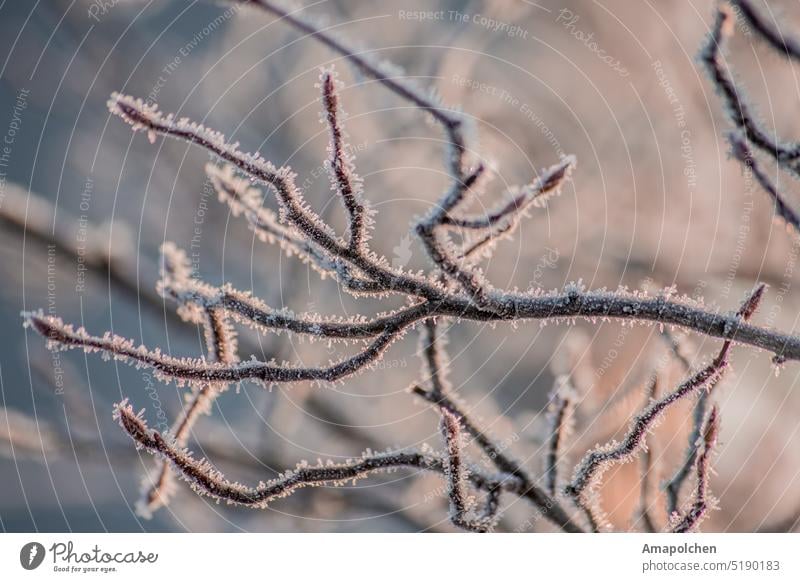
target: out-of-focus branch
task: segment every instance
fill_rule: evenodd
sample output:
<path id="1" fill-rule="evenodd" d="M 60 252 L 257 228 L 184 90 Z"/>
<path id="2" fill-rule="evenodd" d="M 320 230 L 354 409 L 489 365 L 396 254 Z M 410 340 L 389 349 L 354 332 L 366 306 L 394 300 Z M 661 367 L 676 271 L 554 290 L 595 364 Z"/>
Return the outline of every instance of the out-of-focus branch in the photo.
<path id="1" fill-rule="evenodd" d="M 721 3 L 718 8 L 711 34 L 701 52 L 700 56 L 713 82 L 726 103 L 728 116 L 737 128 L 743 132 L 748 142 L 775 159 L 778 163 L 796 171 L 795 161 L 800 157 L 800 144 L 780 144 L 774 139 L 758 124 L 756 116 L 742 97 L 742 92 L 736 85 L 723 58 L 722 52 L 727 38 L 732 35 L 734 28 L 734 19 L 729 6 Z"/>
<path id="2" fill-rule="evenodd" d="M 730 0 L 731 4 L 739 9 L 738 11 L 744 18 L 759 34 L 761 38 L 771 45 L 773 49 L 794 60 L 800 60 L 800 44 L 795 38 L 785 35 L 774 28 L 772 24 L 767 21 L 752 4 L 751 0 Z"/>
<path id="3" fill-rule="evenodd" d="M 88 235 L 85 240 L 79 240 L 78 233 L 71 229 L 81 222 L 62 208 L 57 210 L 47 200 L 15 184 L 9 184 L 5 186 L 3 199 L 0 203 L 0 218 L 9 230 L 16 232 L 27 241 L 33 241 L 43 246 L 55 246 L 56 251 L 68 255 L 87 272 L 106 277 L 113 286 L 136 301 L 143 299 L 143 305 L 163 313 L 163 302 L 153 287 L 140 287 L 136 275 L 136 265 L 124 253 L 132 246 L 126 224 L 116 223 L 105 228 L 90 223 L 86 228 Z M 115 243 L 111 244 L 108 238 L 98 237 L 97 233 L 104 230 L 114 233 Z"/>
<path id="4" fill-rule="evenodd" d="M 732 154 L 738 160 L 749 170 L 772 200 L 775 208 L 775 215 L 784 221 L 786 225 L 792 228 L 796 234 L 800 231 L 800 216 L 790 207 L 777 187 L 759 165 L 752 152 L 743 138 L 736 133 L 731 133 L 728 138 L 732 146 Z"/>

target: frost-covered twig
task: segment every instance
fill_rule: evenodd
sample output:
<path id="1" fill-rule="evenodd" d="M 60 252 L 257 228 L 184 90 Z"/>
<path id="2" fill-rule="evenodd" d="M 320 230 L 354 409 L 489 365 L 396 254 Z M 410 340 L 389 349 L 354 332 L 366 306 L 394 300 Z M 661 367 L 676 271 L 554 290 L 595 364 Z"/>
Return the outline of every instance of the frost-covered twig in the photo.
<path id="1" fill-rule="evenodd" d="M 725 101 L 729 118 L 753 146 L 773 157 L 778 163 L 796 173 L 799 169 L 797 163 L 800 153 L 800 143 L 781 144 L 759 125 L 756 116 L 744 99 L 741 91 L 737 86 L 723 58 L 722 52 L 727 38 L 732 35 L 734 28 L 734 18 L 728 5 L 719 4 L 711 33 L 700 55 L 712 81 Z M 748 2 L 738 1 L 738 5 L 742 14 L 753 24 L 755 29 L 763 34 L 765 29 L 759 26 L 760 19 Z M 764 37 L 770 40 L 772 36 L 768 35 Z M 787 52 L 782 47 L 780 52 Z"/>
<path id="2" fill-rule="evenodd" d="M 777 187 L 760 166 L 746 142 L 741 135 L 732 132 L 729 136 L 729 140 L 732 146 L 732 153 L 735 158 L 742 163 L 744 167 L 750 171 L 765 192 L 770 196 L 775 208 L 775 215 L 780 218 L 797 233 L 800 232 L 800 216 L 790 207 Z"/>
<path id="3" fill-rule="evenodd" d="M 295 183 L 295 175 L 289 167 L 277 167 L 257 154 L 246 153 L 239 150 L 238 143 L 227 142 L 223 134 L 193 122 L 187 118 L 177 118 L 172 114 L 163 115 L 156 105 L 150 105 L 139 99 L 113 92 L 108 103 L 109 110 L 132 126 L 133 130 L 146 132 L 151 143 L 160 134 L 184 140 L 203 147 L 248 175 L 271 187 L 274 191 L 287 221 L 302 232 L 305 236 L 321 245 L 324 249 L 339 249 L 344 244 L 308 205 Z"/>
<path id="4" fill-rule="evenodd" d="M 242 153 L 226 142 L 220 134 L 183 120 L 177 122 L 132 98 L 117 96 L 111 106 L 139 128 L 186 139 L 204 146 L 214 153 L 232 162 L 238 161 L 237 167 L 255 178 L 273 185 L 287 208 L 294 208 L 287 215 L 289 221 L 320 248 L 349 263 L 385 291 L 396 291 L 427 299 L 431 307 L 429 315 L 450 315 L 483 321 L 538 318 L 581 317 L 609 317 L 654 321 L 683 326 L 708 335 L 726 338 L 736 330 L 737 340 L 769 350 L 784 359 L 800 359 L 800 338 L 784 335 L 767 330 L 742 325 L 696 307 L 659 296 L 653 298 L 622 293 L 586 292 L 572 287 L 566 294 L 541 295 L 534 293 L 491 293 L 479 282 L 475 271 L 466 271 L 454 263 L 451 274 L 472 291 L 467 298 L 447 291 L 438 284 L 414 275 L 397 272 L 387 266 L 385 258 L 365 257 L 352 251 L 328 231 L 328 227 L 320 224 L 314 213 L 302 202 L 287 169 L 278 170 L 257 156 Z M 438 213 L 419 223 L 418 227 L 436 237 L 441 235 Z M 438 265 L 447 272 L 446 263 L 453 258 L 449 254 L 438 256 L 443 262 Z M 435 255 L 439 247 L 435 244 L 429 248 Z"/>
<path id="5" fill-rule="evenodd" d="M 552 496 L 556 496 L 559 476 L 558 471 L 558 465 L 560 460 L 564 441 L 570 434 L 573 422 L 572 413 L 576 399 L 575 391 L 568 376 L 563 375 L 555 379 L 555 384 L 551 392 L 549 408 L 549 432 L 544 470 L 546 483 L 546 490 Z"/>
<path id="6" fill-rule="evenodd" d="M 309 207 L 295 183 L 295 174 L 287 167 L 278 168 L 258 155 L 243 152 L 238 149 L 238 143 L 229 143 L 222 134 L 184 118 L 176 119 L 173 114 L 161 114 L 155 105 L 147 105 L 140 99 L 114 93 L 109 102 L 109 109 L 130 124 L 135 131 L 146 131 L 151 140 L 160 134 L 199 145 L 252 178 L 271 187 L 275 193 L 281 209 L 281 219 L 287 222 L 310 246 L 302 250 L 307 253 L 313 248 L 329 261 L 335 264 L 337 259 L 360 271 L 384 291 L 401 291 L 408 294 L 428 298 L 440 297 L 440 288 L 418 276 L 399 272 L 391 268 L 385 259 L 352 248 L 333 233 L 331 228 Z M 272 236 L 281 236 L 280 232 Z"/>
<path id="7" fill-rule="evenodd" d="M 695 464 L 698 452 L 698 444 L 702 434 L 702 429 L 708 406 L 709 392 L 704 390 L 700 394 L 693 410 L 692 429 L 689 436 L 689 442 L 684 459 L 679 469 L 670 479 L 665 486 L 667 501 L 667 512 L 669 516 L 677 511 L 680 501 L 680 493 Z"/>
<path id="8" fill-rule="evenodd" d="M 689 441 L 684 459 L 676 473 L 672 476 L 665 486 L 667 502 L 667 514 L 671 515 L 678 510 L 681 490 L 686 480 L 695 466 L 706 416 L 710 394 L 710 390 L 705 390 L 700 393 L 693 412 L 693 426 L 689 436 Z M 755 311 L 767 286 L 761 284 L 756 289 L 753 295 L 742 305 L 737 313 L 737 317 L 745 321 L 749 319 Z M 726 359 L 732 343 L 726 340 L 718 358 Z M 688 369 L 688 362 L 681 355 L 679 359 Z M 680 354 L 678 346 L 674 343 L 676 352 Z"/>
<path id="9" fill-rule="evenodd" d="M 683 516 L 675 515 L 672 529 L 673 533 L 684 533 L 696 530 L 706 516 L 712 501 L 709 497 L 708 492 L 711 467 L 711 455 L 716 444 L 719 428 L 718 412 L 715 405 L 711 410 L 703 431 L 701 449 L 697 457 L 695 468 L 697 482 L 693 502 Z"/>
<path id="10" fill-rule="evenodd" d="M 375 337 L 383 333 L 383 329 L 402 330 L 426 317 L 444 316 L 484 322 L 495 321 L 552 320 L 557 322 L 581 318 L 591 321 L 606 318 L 647 322 L 677 326 L 708 336 L 736 342 L 772 352 L 778 361 L 800 360 L 800 338 L 749 324 L 734 316 L 707 311 L 687 300 L 668 300 L 661 296 L 653 297 L 621 290 L 617 292 L 602 291 L 580 292 L 572 288 L 562 293 L 538 294 L 505 294 L 503 301 L 508 311 L 502 314 L 485 311 L 459 297 L 442 294 L 440 302 L 424 302 L 363 323 L 344 323 L 339 334 L 344 337 L 357 332 L 369 337 Z"/>
<path id="11" fill-rule="evenodd" d="M 451 385 L 447 376 L 450 362 L 444 345 L 445 339 L 439 336 L 438 325 L 435 318 L 430 318 L 425 320 L 421 335 L 422 351 L 426 374 L 431 386 L 430 399 L 435 405 L 451 393 Z"/>
<path id="12" fill-rule="evenodd" d="M 113 358 L 130 364 L 152 368 L 159 379 L 165 382 L 174 381 L 179 385 L 209 383 L 213 385 L 220 385 L 249 380 L 258 381 L 267 387 L 271 384 L 307 381 L 317 381 L 332 382 L 353 374 L 371 363 L 379 360 L 387 348 L 403 334 L 389 327 L 359 353 L 327 366 L 315 367 L 298 367 L 284 366 L 253 360 L 232 364 L 219 363 L 193 358 L 178 358 L 164 354 L 158 349 L 150 350 L 143 346 L 135 346 L 132 340 L 108 333 L 103 336 L 91 336 L 82 327 L 77 330 L 56 317 L 45 315 L 41 312 L 25 313 L 26 323 L 48 339 L 50 346 L 57 349 L 79 348 L 88 352 L 100 352 L 105 358 Z"/>
<path id="13" fill-rule="evenodd" d="M 448 495 L 450 506 L 450 518 L 453 524 L 463 529 L 482 533 L 491 530 L 499 499 L 492 491 L 484 516 L 474 517 L 470 515 L 474 500 L 467 494 L 465 482 L 465 472 L 462 451 L 462 433 L 459 417 L 445 409 L 441 409 L 441 430 L 445 444 L 446 458 L 444 463 L 448 489 Z"/>
<path id="14" fill-rule="evenodd" d="M 443 217 L 442 224 L 460 228 L 479 230 L 495 227 L 498 223 L 507 221 L 514 224 L 518 223 L 520 216 L 534 204 L 541 204 L 549 197 L 557 194 L 560 187 L 568 180 L 575 167 L 576 161 L 574 156 L 565 156 L 559 163 L 545 169 L 541 173 L 532 183 L 512 191 L 508 195 L 509 200 L 488 211 L 484 215 L 463 217 L 448 214 Z"/>
<path id="15" fill-rule="evenodd" d="M 360 458 L 337 464 L 331 463 L 312 466 L 301 464 L 294 470 L 285 471 L 279 478 L 255 487 L 248 487 L 228 480 L 206 460 L 197 460 L 188 451 L 176 446 L 158 432 L 148 428 L 145 422 L 125 400 L 115 406 L 114 416 L 137 445 L 168 461 L 196 491 L 230 503 L 255 507 L 265 507 L 273 500 L 286 496 L 303 487 L 325 484 L 340 484 L 364 477 L 371 473 L 402 467 L 414 467 L 444 474 L 445 468 L 440 458 L 424 452 L 391 452 L 365 455 Z M 494 486 L 493 482 L 488 483 L 476 472 L 472 482 L 481 487 Z"/>
<path id="16" fill-rule="evenodd" d="M 795 60 L 800 60 L 800 44 L 795 38 L 785 35 L 773 27 L 759 12 L 752 4 L 750 0 L 730 0 L 731 4 L 739 9 L 738 11 L 744 18 L 774 50 L 786 56 Z"/>
<path id="17" fill-rule="evenodd" d="M 126 399 L 114 406 L 114 417 L 136 445 L 169 462 L 182 478 L 197 492 L 228 503 L 258 508 L 266 507 L 272 501 L 290 495 L 299 489 L 328 484 L 339 485 L 360 479 L 374 473 L 395 470 L 401 468 L 414 468 L 436 473 L 448 477 L 447 460 L 429 450 L 390 451 L 381 453 L 368 452 L 360 457 L 337 463 L 330 461 L 313 466 L 302 462 L 293 470 L 287 470 L 276 479 L 250 487 L 229 480 L 206 459 L 197 459 L 188 451 L 176 445 L 157 431 L 148 428 L 141 414 L 136 414 Z M 506 491 L 527 499 L 526 493 L 516 482 L 483 472 L 480 468 L 472 466 L 462 466 L 464 478 L 475 489 L 485 492 L 495 502 L 498 491 Z"/>
<path id="18" fill-rule="evenodd" d="M 206 165 L 206 172 L 219 197 L 220 201 L 226 203 L 234 216 L 243 215 L 261 241 L 280 245 L 288 255 L 297 255 L 300 259 L 309 264 L 323 277 L 332 276 L 348 291 L 356 295 L 369 294 L 384 294 L 391 290 L 379 282 L 358 275 L 349 263 L 332 255 L 312 240 L 305 238 L 301 232 L 289 226 L 282 225 L 274 212 L 262 206 L 262 193 L 255 188 L 250 180 L 236 176 L 233 165 L 225 164 L 220 166 L 210 163 Z"/>
<path id="19" fill-rule="evenodd" d="M 458 258 L 468 259 L 478 254 L 486 255 L 497 242 L 512 235 L 531 206 L 544 204 L 548 198 L 558 194 L 563 183 L 568 180 L 575 165 L 575 156 L 566 156 L 557 164 L 543 170 L 533 183 L 509 192 L 509 200 L 481 216 L 462 217 L 446 214 L 443 218 L 444 225 L 477 231 L 463 246 Z"/>
<path id="20" fill-rule="evenodd" d="M 354 252 L 363 253 L 367 226 L 370 219 L 364 205 L 361 179 L 355 172 L 352 156 L 347 150 L 348 146 L 345 142 L 346 134 L 343 125 L 344 114 L 339 103 L 338 88 L 339 82 L 332 68 L 323 71 L 320 77 L 324 115 L 330 133 L 329 158 L 327 163 L 333 188 L 340 196 L 349 216 L 349 246 Z"/>
<path id="21" fill-rule="evenodd" d="M 445 446 L 446 458 L 445 463 L 448 486 L 448 495 L 450 506 L 450 519 L 453 524 L 463 529 L 479 532 L 489 531 L 495 522 L 500 500 L 500 488 L 488 491 L 484 513 L 477 517 L 471 515 L 472 499 L 467 495 L 464 483 L 465 476 L 464 472 L 462 424 L 465 418 L 444 405 L 443 401 L 451 390 L 451 385 L 446 375 L 449 363 L 443 344 L 445 339 L 439 335 L 436 319 L 425 319 L 421 336 L 423 357 L 427 378 L 431 386 L 430 391 L 423 391 L 416 387 L 437 405 L 441 417 L 440 428 Z"/>
<path id="22" fill-rule="evenodd" d="M 433 262 L 450 278 L 457 281 L 477 302 L 483 303 L 485 291 L 481 276 L 462 264 L 454 251 L 449 236 L 438 229 L 445 215 L 456 207 L 482 174 L 485 167 L 480 163 L 471 170 L 467 169 L 464 158 L 466 147 L 465 127 L 466 119 L 456 111 L 445 107 L 435 98 L 403 79 L 395 68 L 375 61 L 351 47 L 344 41 L 307 18 L 299 14 L 300 10 L 292 10 L 280 2 L 271 0 L 235 0 L 241 3 L 258 7 L 274 15 L 317 40 L 345 58 L 363 73 L 375 79 L 400 97 L 432 116 L 435 121 L 441 125 L 447 137 L 446 165 L 452 183 L 431 212 L 417 223 L 416 230 Z"/>

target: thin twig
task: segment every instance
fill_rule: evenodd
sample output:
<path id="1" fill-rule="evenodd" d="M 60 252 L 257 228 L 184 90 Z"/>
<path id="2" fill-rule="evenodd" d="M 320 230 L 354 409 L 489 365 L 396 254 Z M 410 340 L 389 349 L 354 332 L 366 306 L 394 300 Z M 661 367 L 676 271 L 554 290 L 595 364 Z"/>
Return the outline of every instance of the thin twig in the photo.
<path id="1" fill-rule="evenodd" d="M 353 161 L 345 143 L 346 135 L 342 122 L 344 114 L 339 103 L 338 88 L 339 83 L 333 70 L 323 70 L 320 78 L 325 116 L 330 135 L 329 156 L 328 165 L 334 190 L 338 192 L 349 215 L 349 246 L 355 252 L 364 252 L 366 229 L 369 218 L 362 199 L 362 190 L 361 179 L 355 173 Z"/>
<path id="2" fill-rule="evenodd" d="M 646 448 L 642 456 L 641 465 L 640 495 L 639 506 L 639 516 L 644 526 L 645 531 L 652 533 L 660 530 L 655 518 L 652 514 L 652 509 L 654 505 L 653 497 L 656 492 L 656 487 L 658 479 L 658 474 L 656 464 L 654 460 L 653 448 L 652 444 Z M 648 404 L 658 398 L 658 390 L 659 382 L 658 375 L 655 373 L 648 384 L 647 395 L 647 402 Z"/>
<path id="3" fill-rule="evenodd" d="M 697 474 L 697 481 L 693 503 L 682 517 L 676 515 L 675 524 L 671 530 L 675 533 L 684 533 L 696 530 L 705 517 L 712 502 L 709 498 L 708 493 L 711 468 L 710 467 L 711 455 L 716 444 L 719 428 L 718 411 L 714 405 L 705 424 L 702 440 L 702 449 L 697 458 L 695 469 Z"/>
<path id="4" fill-rule="evenodd" d="M 781 193 L 769 177 L 762 169 L 753 155 L 745 140 L 737 133 L 733 132 L 728 135 L 732 148 L 732 155 L 742 163 L 745 168 L 751 172 L 763 189 L 770 197 L 774 205 L 775 215 L 784 221 L 796 233 L 800 232 L 800 217 L 788 204 Z"/>
<path id="5" fill-rule="evenodd" d="M 707 41 L 701 52 L 700 56 L 712 81 L 726 102 L 728 116 L 737 128 L 743 132 L 749 142 L 772 157 L 779 163 L 797 172 L 796 162 L 800 157 L 800 143 L 781 145 L 761 128 L 749 106 L 743 98 L 723 60 L 722 53 L 726 39 L 733 34 L 734 22 L 730 7 L 721 3 L 717 10 L 715 21 Z M 756 14 L 745 9 L 750 7 L 747 2 L 737 2 L 743 14 Z"/>
<path id="6" fill-rule="evenodd" d="M 550 395 L 548 440 L 544 471 L 546 483 L 545 489 L 552 496 L 557 495 L 559 482 L 558 465 L 561 458 L 564 439 L 570 434 L 572 427 L 572 411 L 575 405 L 576 395 L 568 376 L 564 375 L 557 378 Z"/>

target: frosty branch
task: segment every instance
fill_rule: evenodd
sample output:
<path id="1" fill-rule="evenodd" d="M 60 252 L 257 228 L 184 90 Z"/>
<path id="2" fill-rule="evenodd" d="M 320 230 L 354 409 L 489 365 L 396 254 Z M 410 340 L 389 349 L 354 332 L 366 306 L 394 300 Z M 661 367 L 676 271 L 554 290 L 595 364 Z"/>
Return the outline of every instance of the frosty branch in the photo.
<path id="1" fill-rule="evenodd" d="M 721 3 L 718 8 L 711 34 L 700 55 L 712 81 L 725 102 L 728 117 L 737 129 L 729 135 L 733 156 L 749 170 L 773 201 L 776 216 L 783 220 L 797 234 L 800 230 L 800 216 L 792 209 L 774 183 L 762 168 L 752 152 L 750 146 L 771 157 L 777 166 L 786 170 L 796 177 L 800 175 L 800 143 L 781 143 L 770 135 L 769 131 L 761 127 L 754 112 L 743 96 L 743 92 L 736 84 L 723 57 L 723 52 L 727 39 L 733 34 L 735 19 L 729 6 Z M 732 4 L 755 31 L 776 51 L 794 60 L 800 60 L 800 45 L 794 40 L 784 36 L 776 30 L 758 13 L 749 0 L 732 0 Z"/>

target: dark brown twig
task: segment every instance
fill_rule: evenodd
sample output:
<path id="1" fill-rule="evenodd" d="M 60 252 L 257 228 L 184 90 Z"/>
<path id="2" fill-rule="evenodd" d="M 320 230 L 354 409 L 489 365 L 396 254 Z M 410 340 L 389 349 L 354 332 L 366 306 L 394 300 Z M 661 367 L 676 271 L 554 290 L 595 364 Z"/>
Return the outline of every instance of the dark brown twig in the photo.
<path id="1" fill-rule="evenodd" d="M 711 455 L 716 444 L 719 428 L 718 412 L 716 407 L 712 407 L 711 411 L 705 425 L 702 438 L 702 448 L 697 457 L 695 469 L 697 476 L 697 483 L 693 503 L 682 517 L 676 515 L 675 524 L 671 530 L 675 533 L 684 533 L 696 530 L 705 517 L 712 502 L 709 498 L 708 493 L 710 474 L 710 467 Z"/>

